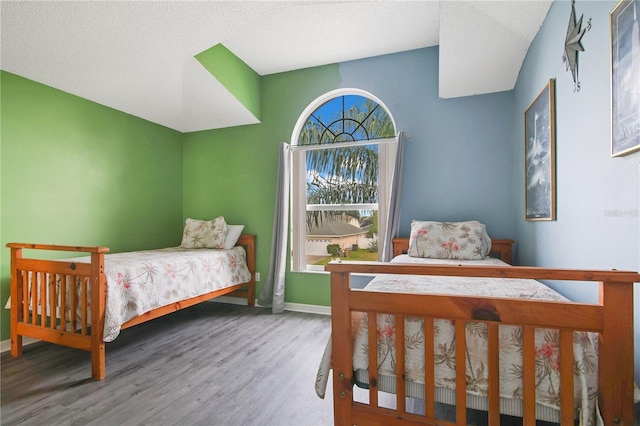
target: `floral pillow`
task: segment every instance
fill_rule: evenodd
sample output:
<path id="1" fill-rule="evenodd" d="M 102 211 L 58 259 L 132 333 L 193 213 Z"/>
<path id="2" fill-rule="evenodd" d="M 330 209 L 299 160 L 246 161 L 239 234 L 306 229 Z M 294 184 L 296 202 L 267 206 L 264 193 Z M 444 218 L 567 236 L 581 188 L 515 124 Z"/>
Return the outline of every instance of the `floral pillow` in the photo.
<path id="1" fill-rule="evenodd" d="M 181 247 L 186 248 L 216 248 L 220 249 L 224 247 L 225 239 L 227 230 L 227 226 L 223 216 L 220 216 L 210 221 L 187 218 L 182 238 Z"/>
<path id="2" fill-rule="evenodd" d="M 477 221 L 457 222 L 412 221 L 408 255 L 412 257 L 444 259 L 476 260 L 485 258 L 489 253 L 491 246 L 491 241 L 486 231 L 485 225 Z"/>

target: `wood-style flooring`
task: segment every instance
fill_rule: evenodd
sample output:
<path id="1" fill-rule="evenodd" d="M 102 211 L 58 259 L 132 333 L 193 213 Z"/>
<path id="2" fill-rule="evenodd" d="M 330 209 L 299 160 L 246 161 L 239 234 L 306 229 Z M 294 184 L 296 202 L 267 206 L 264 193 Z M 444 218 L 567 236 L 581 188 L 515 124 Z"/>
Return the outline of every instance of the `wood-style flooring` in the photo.
<path id="1" fill-rule="evenodd" d="M 115 341 L 107 344 L 107 375 L 104 381 L 91 380 L 90 353 L 40 342 L 25 346 L 22 357 L 13 359 L 7 351 L 1 355 L 1 398 L 0 421 L 2 425 L 288 425 L 333 425 L 331 391 L 323 401 L 314 392 L 315 376 L 324 347 L 330 334 L 330 316 L 290 312 L 274 315 L 268 309 L 219 303 L 202 303 L 191 308 L 124 330 Z"/>

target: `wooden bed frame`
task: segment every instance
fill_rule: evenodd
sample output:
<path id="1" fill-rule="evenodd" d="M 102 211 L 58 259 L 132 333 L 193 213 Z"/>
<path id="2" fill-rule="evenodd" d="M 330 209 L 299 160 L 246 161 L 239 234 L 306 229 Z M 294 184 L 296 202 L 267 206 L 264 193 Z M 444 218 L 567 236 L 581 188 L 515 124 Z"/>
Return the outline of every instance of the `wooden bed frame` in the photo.
<path id="1" fill-rule="evenodd" d="M 405 388 L 402 374 L 397 377 L 396 409 L 378 407 L 376 361 L 369 366 L 369 404 L 353 400 L 353 344 L 351 330 L 352 312 L 366 312 L 370 319 L 381 313 L 396 315 L 396 357 L 399 367 L 404 357 L 404 327 L 398 326 L 405 316 L 423 317 L 426 323 L 436 318 L 456 320 L 456 328 L 464 331 L 464 324 L 469 321 L 488 323 L 489 337 L 488 372 L 498 372 L 498 325 L 523 326 L 523 360 L 525 368 L 523 380 L 523 421 L 525 425 L 535 425 L 535 327 L 560 329 L 560 368 L 561 398 L 560 425 L 574 425 L 573 374 L 573 331 L 599 332 L 599 406 L 605 425 L 634 425 L 634 387 L 633 282 L 640 282 L 640 275 L 635 272 L 556 269 L 512 266 L 435 266 L 373 262 L 334 262 L 325 267 L 331 277 L 332 357 L 335 425 L 366 425 L 447 424 L 466 425 L 465 345 L 456 345 L 457 370 L 456 389 L 456 423 L 435 419 L 433 393 L 433 378 L 425 377 L 425 416 L 407 413 L 405 402 Z M 514 278 L 599 282 L 599 303 L 591 304 L 498 298 L 369 292 L 364 289 L 350 289 L 351 273 L 370 274 L 396 274 Z M 488 418 L 490 425 L 500 425 L 499 374 L 489 373 Z M 503 260 L 510 260 L 512 240 L 492 240 L 492 252 L 504 255 Z M 407 251 L 408 239 L 394 239 L 394 256 Z M 425 371 L 433 371 L 433 351 L 425 347 Z M 376 359 L 375 335 L 369 346 L 369 359 Z M 493 314 L 487 319 L 487 311 Z"/>
<path id="2" fill-rule="evenodd" d="M 10 243 L 6 245 L 11 249 L 11 278 L 10 285 L 11 307 L 10 325 L 11 353 L 13 357 L 22 356 L 22 340 L 23 336 L 84 350 L 91 352 L 92 377 L 97 380 L 103 380 L 106 374 L 105 343 L 103 339 L 106 299 L 106 281 L 104 271 L 104 255 L 110 250 L 105 247 L 83 247 L 18 243 Z M 245 247 L 248 267 L 251 273 L 250 281 L 177 302 L 154 309 L 128 321 L 122 325 L 121 330 L 223 295 L 246 298 L 249 306 L 255 306 L 255 235 L 242 234 L 236 245 Z M 23 249 L 91 253 L 91 263 L 71 263 L 60 260 L 48 260 L 23 257 Z M 54 295 L 47 300 L 43 297 L 39 308 L 41 315 L 29 315 L 28 282 L 27 275 L 29 271 L 40 276 L 41 294 L 45 294 L 45 286 L 50 285 L 50 293 Z M 66 276 L 79 277 L 81 283 L 79 296 L 74 291 L 67 306 L 57 306 L 55 291 L 55 275 L 61 276 L 61 295 L 66 293 Z M 30 302 L 36 306 L 35 293 L 33 291 L 34 299 Z M 45 275 L 54 277 L 46 282 Z M 66 319 L 67 310 L 71 313 Z"/>

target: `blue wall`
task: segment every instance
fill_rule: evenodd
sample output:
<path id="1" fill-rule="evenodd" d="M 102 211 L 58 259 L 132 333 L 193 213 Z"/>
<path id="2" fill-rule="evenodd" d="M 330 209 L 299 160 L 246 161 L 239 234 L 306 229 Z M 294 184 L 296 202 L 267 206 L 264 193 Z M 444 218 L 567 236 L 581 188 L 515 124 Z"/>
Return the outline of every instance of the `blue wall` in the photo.
<path id="1" fill-rule="evenodd" d="M 574 93 L 572 75 L 567 72 L 561 60 L 571 4 L 566 1 L 556 1 L 552 6 L 541 29 L 529 50 L 514 91 L 515 106 L 512 121 L 515 125 L 513 139 L 515 172 L 512 189 L 516 228 L 515 237 L 518 242 L 518 263 L 523 264 L 551 267 L 640 270 L 640 152 L 615 158 L 610 158 L 610 104 L 610 48 L 609 15 L 617 1 L 576 1 L 576 15 L 592 19 L 592 28 L 582 39 L 585 50 L 579 54 L 579 78 L 582 90 Z M 524 222 L 524 180 L 523 161 L 524 157 L 523 112 L 551 77 L 556 79 L 557 169 L 557 220 L 552 222 Z M 593 302 L 597 300 L 597 287 L 577 284 L 553 284 L 561 293 L 576 301 Z M 640 289 L 635 285 L 635 353 L 640 355 Z M 636 362 L 636 382 L 640 377 L 640 362 Z"/>
<path id="2" fill-rule="evenodd" d="M 513 154 L 512 131 L 513 93 L 509 92 L 445 100 L 438 98 L 438 48 L 423 49 L 371 58 L 341 64 L 342 87 L 354 87 L 366 90 L 377 96 L 388 107 L 396 122 L 397 129 L 406 133 L 408 140 L 405 146 L 405 169 L 400 227 L 401 236 L 409 236 L 411 220 L 479 220 L 486 224 L 490 235 L 501 238 L 513 237 L 515 229 L 511 185 L 513 171 L 512 160 Z"/>

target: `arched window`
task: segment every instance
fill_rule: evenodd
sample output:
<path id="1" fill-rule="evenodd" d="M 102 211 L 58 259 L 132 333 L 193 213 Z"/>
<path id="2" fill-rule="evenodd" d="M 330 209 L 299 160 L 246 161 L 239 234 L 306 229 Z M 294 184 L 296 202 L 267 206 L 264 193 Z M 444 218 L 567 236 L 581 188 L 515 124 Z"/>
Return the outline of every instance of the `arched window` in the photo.
<path id="1" fill-rule="evenodd" d="M 294 271 L 322 270 L 326 262 L 335 257 L 347 257 L 353 260 L 378 260 L 378 241 L 383 241 L 388 205 L 388 198 L 395 154 L 396 130 L 392 117 L 382 102 L 369 93 L 355 89 L 341 89 L 323 95 L 310 104 L 300 117 L 293 133 L 292 201 L 292 267 Z"/>

